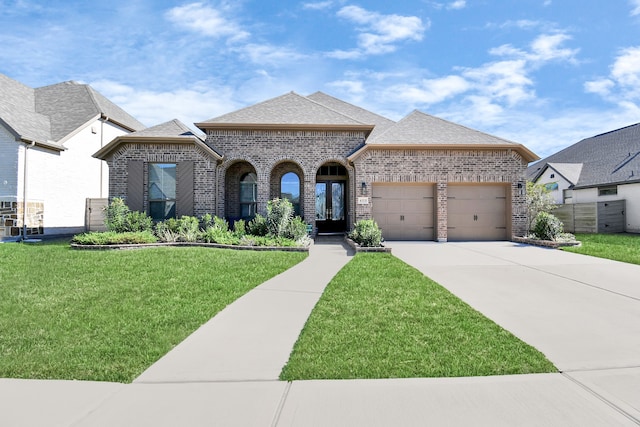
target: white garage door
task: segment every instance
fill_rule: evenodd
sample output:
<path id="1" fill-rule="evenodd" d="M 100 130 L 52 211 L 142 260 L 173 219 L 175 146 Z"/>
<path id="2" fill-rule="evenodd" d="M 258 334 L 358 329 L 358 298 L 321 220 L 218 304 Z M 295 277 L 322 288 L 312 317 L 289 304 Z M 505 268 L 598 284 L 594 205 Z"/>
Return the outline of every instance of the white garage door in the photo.
<path id="1" fill-rule="evenodd" d="M 382 230 L 384 240 L 434 240 L 434 190 L 432 184 L 417 185 L 397 184 L 372 184 L 372 215 Z"/>
<path id="2" fill-rule="evenodd" d="M 492 185 L 480 186 L 470 186 L 448 185 L 448 241 L 473 240 L 507 240 L 507 186 Z"/>

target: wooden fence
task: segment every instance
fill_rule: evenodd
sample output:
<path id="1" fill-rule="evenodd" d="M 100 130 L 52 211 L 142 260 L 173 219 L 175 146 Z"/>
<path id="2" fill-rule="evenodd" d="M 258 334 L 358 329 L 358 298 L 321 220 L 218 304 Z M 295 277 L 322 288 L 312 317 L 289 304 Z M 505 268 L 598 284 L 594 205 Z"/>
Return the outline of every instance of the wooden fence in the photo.
<path id="1" fill-rule="evenodd" d="M 85 221 L 85 228 L 87 232 L 92 231 L 105 231 L 106 229 L 104 221 L 104 210 L 108 204 L 108 198 L 86 198 Z"/>
<path id="2" fill-rule="evenodd" d="M 564 231 L 572 233 L 614 233 L 625 232 L 626 219 L 625 212 L 626 205 L 625 200 L 617 200 L 616 201 L 585 203 L 557 205 L 557 208 L 551 212 L 562 221 L 564 225 Z"/>

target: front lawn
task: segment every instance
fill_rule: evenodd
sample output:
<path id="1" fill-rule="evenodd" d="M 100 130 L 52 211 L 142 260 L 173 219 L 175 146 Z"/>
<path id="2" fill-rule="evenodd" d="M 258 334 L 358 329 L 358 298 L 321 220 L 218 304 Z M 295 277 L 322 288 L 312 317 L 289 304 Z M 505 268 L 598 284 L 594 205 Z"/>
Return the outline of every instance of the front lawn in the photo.
<path id="1" fill-rule="evenodd" d="M 200 326 L 229 304 L 254 287 L 304 259 L 307 253 L 235 251 L 206 248 L 181 248 L 169 247 L 124 251 L 79 251 L 70 249 L 67 241 L 35 245 L 12 243 L 0 244 L 0 377 L 44 379 L 68 379 L 129 382 Z"/>
<path id="2" fill-rule="evenodd" d="M 373 253 L 360 253 L 340 271 L 328 286 L 307 322 L 281 375 L 282 380 L 320 379 L 389 378 L 476 376 L 553 372 L 558 371 L 541 353 L 497 325 L 418 271 L 389 254 Z"/>
<path id="3" fill-rule="evenodd" d="M 583 244 L 579 247 L 567 247 L 562 249 L 566 251 L 572 252 L 620 261 L 628 263 L 640 264 L 640 235 L 636 234 L 576 234 L 576 239 Z"/>

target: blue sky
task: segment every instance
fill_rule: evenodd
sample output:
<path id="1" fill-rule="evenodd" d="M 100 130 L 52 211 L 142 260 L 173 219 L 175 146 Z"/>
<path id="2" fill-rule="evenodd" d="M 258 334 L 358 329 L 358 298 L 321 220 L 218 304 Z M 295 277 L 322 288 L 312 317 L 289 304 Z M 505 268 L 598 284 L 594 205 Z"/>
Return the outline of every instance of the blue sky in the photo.
<path id="1" fill-rule="evenodd" d="M 456 0 L 351 1 L 337 0 L 256 0 L 212 1 L 112 0 L 107 2 L 0 0 L 0 72 L 33 87 L 71 80 L 88 83 L 149 126 L 177 117 L 190 125 L 290 91 L 305 95 L 320 90 L 396 120 L 415 109 L 524 144 L 542 157 L 586 137 L 640 122 L 640 0 L 520 0 L 516 1 Z"/>

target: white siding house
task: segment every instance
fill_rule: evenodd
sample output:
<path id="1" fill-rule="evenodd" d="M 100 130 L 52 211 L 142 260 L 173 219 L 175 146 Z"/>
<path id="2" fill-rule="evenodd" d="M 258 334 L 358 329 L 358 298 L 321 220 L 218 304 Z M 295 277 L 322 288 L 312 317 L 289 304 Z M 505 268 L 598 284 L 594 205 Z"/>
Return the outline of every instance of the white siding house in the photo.
<path id="1" fill-rule="evenodd" d="M 33 89 L 0 74 L 0 240 L 14 240 L 20 238 L 25 228 L 28 236 L 78 233 L 85 230 L 85 207 L 87 198 L 108 197 L 108 169 L 106 163 L 92 157 L 93 153 L 116 137 L 145 128 L 142 124 L 87 85 L 69 82 Z"/>
<path id="2" fill-rule="evenodd" d="M 640 123 L 589 138 L 583 140 L 557 153 L 530 166 L 527 171 L 528 179 L 536 183 L 546 184 L 557 204 L 576 204 L 625 200 L 625 232 L 640 233 Z"/>

